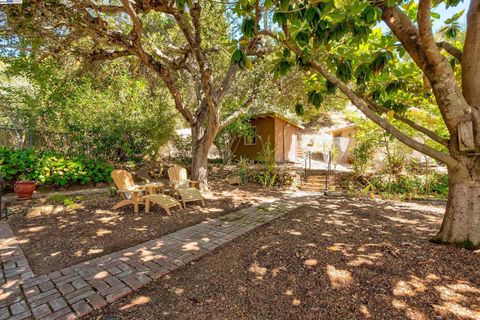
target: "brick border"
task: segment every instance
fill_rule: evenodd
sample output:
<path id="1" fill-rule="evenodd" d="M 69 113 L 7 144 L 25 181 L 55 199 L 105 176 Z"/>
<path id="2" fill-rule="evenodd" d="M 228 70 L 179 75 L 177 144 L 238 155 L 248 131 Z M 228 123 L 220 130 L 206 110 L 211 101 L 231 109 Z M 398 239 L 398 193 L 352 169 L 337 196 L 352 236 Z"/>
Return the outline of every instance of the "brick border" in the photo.
<path id="1" fill-rule="evenodd" d="M 285 214 L 303 203 L 297 199 L 287 197 L 253 207 L 240 210 L 215 219 L 211 219 L 139 245 L 97 258 L 44 275 L 34 276 L 32 271 L 8 223 L 0 221 L 0 260 L 1 264 L 0 293 L 0 319 L 24 319 L 30 317 L 43 320 L 58 319 L 76 319 L 104 306 L 197 259 L 241 235 Z M 298 193 L 292 197 L 307 196 L 304 194 Z"/>

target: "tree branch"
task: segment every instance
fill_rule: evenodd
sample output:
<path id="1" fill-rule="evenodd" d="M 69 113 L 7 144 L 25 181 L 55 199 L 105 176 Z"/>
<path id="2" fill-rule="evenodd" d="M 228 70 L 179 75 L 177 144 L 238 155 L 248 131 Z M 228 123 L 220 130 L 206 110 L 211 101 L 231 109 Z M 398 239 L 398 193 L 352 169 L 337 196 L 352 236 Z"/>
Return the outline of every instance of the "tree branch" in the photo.
<path id="1" fill-rule="evenodd" d="M 240 108 L 225 119 L 224 120 L 221 124 L 219 128 L 219 130 L 221 130 L 228 126 L 230 124 L 237 119 L 242 115 L 247 113 L 249 110 L 250 105 L 254 102 L 258 93 L 258 91 L 255 87 L 254 91 L 250 97 L 244 102 Z"/>
<path id="2" fill-rule="evenodd" d="M 109 60 L 113 60 L 118 58 L 132 55 L 132 53 L 128 50 L 108 50 L 98 49 L 100 50 L 95 50 L 95 51 L 88 55 L 89 60 L 94 61 Z"/>
<path id="3" fill-rule="evenodd" d="M 435 64 L 441 63 L 444 58 L 441 54 L 439 49 L 434 39 L 432 31 L 431 20 L 430 16 L 431 14 L 431 0 L 419 0 L 418 10 L 417 15 L 417 21 L 419 32 L 420 39 L 424 51 L 426 56 L 430 63 Z"/>
<path id="4" fill-rule="evenodd" d="M 418 151 L 452 167 L 457 165 L 457 161 L 449 155 L 434 149 L 424 144 L 417 141 L 404 133 L 379 115 L 368 106 L 368 103 L 359 96 L 344 83 L 331 73 L 323 65 L 312 60 L 309 60 L 310 68 L 319 73 L 343 92 L 358 109 L 374 122 L 402 142 L 413 149 Z M 292 51 L 298 55 L 302 55 L 302 50 L 288 38 L 286 40 L 282 40 L 281 43 Z M 275 39 L 279 40 L 278 37 L 270 32 L 268 32 L 267 35 L 273 35 Z M 288 28 L 284 25 L 285 34 L 288 34 Z"/>
<path id="5" fill-rule="evenodd" d="M 382 19 L 392 31 L 412 58 L 417 65 L 423 70 L 427 67 L 427 60 L 423 51 L 418 32 L 409 17 L 396 6 L 391 7 L 387 5 L 387 1 L 380 1 L 377 5 L 382 11 Z"/>
<path id="6" fill-rule="evenodd" d="M 400 115 L 394 112 L 394 118 L 406 124 L 412 128 L 418 131 L 427 136 L 434 141 L 448 148 L 449 140 L 441 137 L 432 131 L 416 123 L 411 120 Z M 363 98 L 373 109 L 379 112 L 385 113 L 389 111 L 388 109 L 369 99 Z"/>
<path id="7" fill-rule="evenodd" d="M 122 3 L 125 9 L 125 10 L 130 17 L 132 21 L 133 27 L 132 31 L 133 35 L 134 35 L 133 40 L 137 45 L 141 47 L 141 40 L 143 31 L 142 24 L 142 23 L 129 0 L 121 0 Z"/>
<path id="8" fill-rule="evenodd" d="M 441 41 L 436 43 L 439 48 L 443 49 L 460 62 L 462 61 L 462 51 L 449 43 L 445 41 Z"/>
<path id="9" fill-rule="evenodd" d="M 218 101 L 221 101 L 225 95 L 227 93 L 233 82 L 236 74 L 240 67 L 236 64 L 231 64 L 218 90 L 217 91 L 217 97 Z"/>

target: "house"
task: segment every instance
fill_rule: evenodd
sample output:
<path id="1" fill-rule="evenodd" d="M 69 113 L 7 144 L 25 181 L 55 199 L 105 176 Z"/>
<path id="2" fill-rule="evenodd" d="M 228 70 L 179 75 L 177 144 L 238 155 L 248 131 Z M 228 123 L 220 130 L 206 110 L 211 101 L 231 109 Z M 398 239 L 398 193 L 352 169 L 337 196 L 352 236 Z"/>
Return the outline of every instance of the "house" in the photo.
<path id="1" fill-rule="evenodd" d="M 245 157 L 251 160 L 258 160 L 258 156 L 262 149 L 263 145 L 269 141 L 275 153 L 275 160 L 278 162 L 297 162 L 297 139 L 299 132 L 303 127 L 279 115 L 272 113 L 267 113 L 254 116 L 249 120 L 255 133 L 252 137 L 241 137 L 236 139 L 232 146 L 232 152 L 235 158 Z"/>
<path id="2" fill-rule="evenodd" d="M 355 124 L 348 125 L 332 129 L 327 131 L 331 136 L 332 141 L 332 145 L 335 146 L 336 152 L 335 159 L 336 163 L 344 164 L 348 164 L 352 163 L 352 151 L 354 148 L 356 143 L 355 142 L 354 136 L 357 130 L 357 128 Z"/>

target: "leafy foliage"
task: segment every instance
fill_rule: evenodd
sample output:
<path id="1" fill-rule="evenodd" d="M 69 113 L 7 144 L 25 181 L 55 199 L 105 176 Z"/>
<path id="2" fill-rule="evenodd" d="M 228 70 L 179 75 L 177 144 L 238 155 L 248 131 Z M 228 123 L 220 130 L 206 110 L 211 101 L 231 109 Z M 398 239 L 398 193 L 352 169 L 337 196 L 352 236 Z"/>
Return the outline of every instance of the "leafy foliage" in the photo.
<path id="1" fill-rule="evenodd" d="M 0 124 L 34 132 L 34 145 L 38 148 L 43 148 L 69 154 L 82 154 L 117 161 L 124 161 L 156 153 L 171 135 L 173 124 L 171 111 L 163 105 L 169 101 L 163 98 L 162 90 L 151 86 L 145 78 L 131 76 L 128 61 L 117 61 L 104 65 L 97 71 L 83 72 L 68 64 L 61 64 L 49 59 L 40 61 L 32 56 L 12 59 L 0 71 L 5 77 L 6 81 L 0 84 L 0 94 L 8 106 L 7 113 L 10 117 Z"/>
<path id="2" fill-rule="evenodd" d="M 49 151 L 40 151 L 33 149 L 12 150 L 2 147 L 0 150 L 0 169 L 4 178 L 8 183 L 12 183 L 18 180 L 31 180 L 35 181 L 39 184 L 45 184 L 57 186 L 67 186 L 73 184 L 82 184 L 106 182 L 112 181 L 110 175 L 113 168 L 105 162 L 100 160 L 89 158 L 85 156 L 68 157 L 58 153 Z"/>
<path id="3" fill-rule="evenodd" d="M 369 183 L 373 192 L 382 195 L 400 195 L 405 197 L 426 196 L 431 196 L 443 198 L 446 198 L 448 193 L 448 176 L 444 174 L 432 174 L 434 175 L 422 176 L 399 175 L 395 180 L 390 179 L 386 176 L 378 175 L 368 178 Z"/>

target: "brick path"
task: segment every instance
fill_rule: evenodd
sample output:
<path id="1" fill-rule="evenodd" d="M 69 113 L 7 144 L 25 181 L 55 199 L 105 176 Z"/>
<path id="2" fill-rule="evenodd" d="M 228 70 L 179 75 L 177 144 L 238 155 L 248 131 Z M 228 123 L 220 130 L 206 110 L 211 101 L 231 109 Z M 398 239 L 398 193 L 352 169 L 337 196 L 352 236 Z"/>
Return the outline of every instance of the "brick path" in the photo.
<path id="1" fill-rule="evenodd" d="M 0 261 L 2 265 L 0 277 L 0 319 L 74 319 L 87 314 L 141 287 L 206 254 L 225 243 L 259 226 L 280 216 L 305 202 L 297 198 L 281 198 L 273 203 L 265 203 L 259 206 L 240 210 L 216 219 L 212 219 L 136 246 L 53 272 L 47 275 L 34 276 L 26 259 L 10 228 L 6 222 L 0 222 Z"/>

